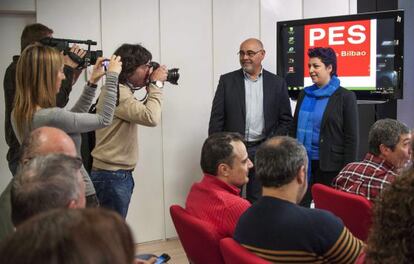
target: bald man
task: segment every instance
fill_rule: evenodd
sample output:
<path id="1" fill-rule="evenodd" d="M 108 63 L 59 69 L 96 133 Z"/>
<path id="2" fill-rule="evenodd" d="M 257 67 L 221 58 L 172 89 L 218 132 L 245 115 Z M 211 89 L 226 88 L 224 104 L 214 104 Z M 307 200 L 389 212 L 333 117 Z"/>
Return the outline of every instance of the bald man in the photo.
<path id="1" fill-rule="evenodd" d="M 24 141 L 21 146 L 20 159 L 20 164 L 24 164 L 34 157 L 41 155 L 45 155 L 53 153 L 58 153 L 65 154 L 69 156 L 76 157 L 77 155 L 76 148 L 72 139 L 63 131 L 57 128 L 49 127 L 41 127 L 32 131 L 28 137 Z"/>
<path id="2" fill-rule="evenodd" d="M 226 131 L 229 132 L 237 132 L 244 136 L 250 160 L 254 161 L 254 158 L 257 147 L 265 140 L 275 135 L 287 135 L 292 119 L 290 104 L 286 83 L 283 78 L 263 69 L 262 62 L 266 53 L 260 40 L 253 38 L 249 38 L 241 43 L 239 52 L 238 52 L 241 69 L 222 75 L 220 78 L 212 106 L 209 127 L 209 135 L 218 132 Z M 254 168 L 249 171 L 249 181 L 247 185 L 246 194 L 248 200 L 252 203 L 258 199 L 261 195 L 261 185 L 255 178 L 255 172 Z"/>
<path id="3" fill-rule="evenodd" d="M 59 129 L 50 127 L 41 127 L 32 131 L 22 144 L 20 152 L 20 166 L 21 166 L 37 156 L 53 153 L 61 153 L 69 156 L 76 157 L 76 149 L 73 141 L 66 133 Z M 11 182 L 10 182 L 0 197 L 0 241 L 9 233 L 13 232 L 14 227 L 11 221 L 11 207 L 10 200 Z"/>

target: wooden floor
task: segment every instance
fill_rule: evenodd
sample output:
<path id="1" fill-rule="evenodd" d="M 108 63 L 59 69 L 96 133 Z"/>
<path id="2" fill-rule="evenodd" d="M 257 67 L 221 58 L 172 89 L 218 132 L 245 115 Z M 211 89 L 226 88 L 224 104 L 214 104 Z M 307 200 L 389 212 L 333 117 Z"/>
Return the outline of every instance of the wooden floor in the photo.
<path id="1" fill-rule="evenodd" d="M 137 246 L 137 250 L 138 254 L 150 253 L 158 256 L 162 254 L 162 253 L 166 253 L 170 255 L 171 259 L 168 263 L 175 264 L 187 264 L 189 263 L 179 240 L 177 239 L 171 239 L 165 240 L 158 241 L 139 244 Z"/>

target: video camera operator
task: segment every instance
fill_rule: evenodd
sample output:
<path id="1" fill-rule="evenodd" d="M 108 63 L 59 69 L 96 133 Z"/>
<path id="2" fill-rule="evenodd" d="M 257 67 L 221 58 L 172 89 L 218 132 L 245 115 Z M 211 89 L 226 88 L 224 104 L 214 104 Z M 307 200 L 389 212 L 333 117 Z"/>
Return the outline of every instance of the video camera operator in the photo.
<path id="1" fill-rule="evenodd" d="M 154 70 L 151 64 L 152 54 L 139 44 L 123 44 L 113 53 L 121 57 L 123 67 L 119 77 L 119 105 L 116 107 L 112 125 L 95 131 L 96 141 L 95 147 L 92 152 L 93 162 L 91 177 L 101 206 L 114 210 L 126 217 L 134 185 L 132 174 L 138 159 L 138 137 L 137 133 L 138 125 L 153 127 L 160 121 L 163 96 L 162 87 L 167 78 L 168 72 L 164 65 Z M 146 87 L 148 94 L 145 101 L 138 101 L 133 94 L 137 87 Z M 102 107 L 102 100 L 98 100 L 97 111 Z"/>

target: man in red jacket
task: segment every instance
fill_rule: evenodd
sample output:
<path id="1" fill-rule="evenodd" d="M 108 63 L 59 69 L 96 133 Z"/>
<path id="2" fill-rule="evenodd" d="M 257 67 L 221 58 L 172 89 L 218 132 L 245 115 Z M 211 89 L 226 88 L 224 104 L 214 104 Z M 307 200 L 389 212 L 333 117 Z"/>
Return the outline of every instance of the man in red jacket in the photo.
<path id="1" fill-rule="evenodd" d="M 215 226 L 219 234 L 225 237 L 232 236 L 236 225 L 240 216 L 251 204 L 240 196 L 240 187 L 248 182 L 248 173 L 253 164 L 248 157 L 247 151 L 241 135 L 237 133 L 226 132 L 222 132 L 211 135 L 203 144 L 201 155 L 201 167 L 205 176 L 200 182 L 193 184 L 186 202 L 186 209 L 190 214 Z"/>

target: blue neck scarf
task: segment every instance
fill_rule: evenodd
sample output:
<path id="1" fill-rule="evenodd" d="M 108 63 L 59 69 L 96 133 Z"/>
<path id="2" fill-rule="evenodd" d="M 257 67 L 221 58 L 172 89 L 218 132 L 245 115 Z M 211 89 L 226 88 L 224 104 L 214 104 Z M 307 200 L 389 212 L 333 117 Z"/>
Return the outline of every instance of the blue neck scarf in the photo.
<path id="1" fill-rule="evenodd" d="M 340 80 L 334 74 L 328 84 L 323 87 L 319 88 L 316 84 L 309 86 L 304 89 L 305 95 L 299 111 L 297 130 L 297 137 L 298 141 L 302 143 L 305 147 L 307 151 L 308 157 L 308 182 L 310 182 L 311 176 L 311 156 L 313 125 L 313 114 L 317 100 L 319 99 L 328 98 L 339 88 L 340 84 Z"/>

